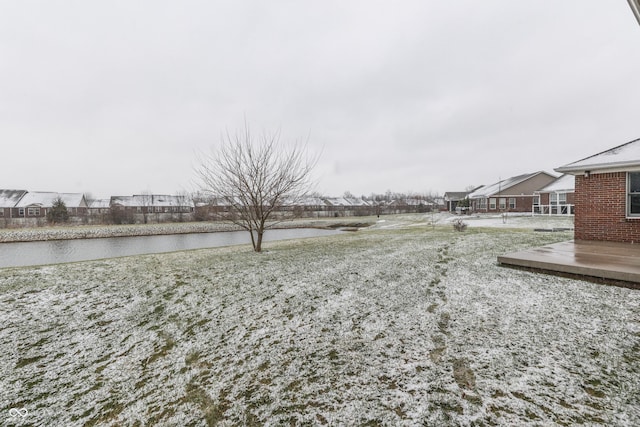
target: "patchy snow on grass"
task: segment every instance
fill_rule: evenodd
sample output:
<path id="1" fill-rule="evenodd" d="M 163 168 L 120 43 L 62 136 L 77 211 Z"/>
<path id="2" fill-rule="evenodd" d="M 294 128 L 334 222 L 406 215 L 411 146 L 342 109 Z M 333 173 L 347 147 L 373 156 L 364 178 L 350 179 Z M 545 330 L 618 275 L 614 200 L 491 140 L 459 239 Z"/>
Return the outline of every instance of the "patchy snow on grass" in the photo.
<path id="1" fill-rule="evenodd" d="M 389 219 L 367 231 L 317 238 L 266 244 L 266 253 L 254 254 L 248 246 L 211 249 L 41 267 L 0 269 L 0 421 L 7 425 L 67 426 L 100 425 L 524 425 L 639 425 L 640 412 L 640 292 L 500 267 L 495 261 L 498 254 L 573 238 L 570 232 L 540 233 L 524 228 L 472 228 L 460 234 L 443 220 L 433 227 L 430 218 L 418 215 Z M 26 409 L 26 417 L 11 409 Z M 391 230 L 380 226 L 401 225 Z"/>

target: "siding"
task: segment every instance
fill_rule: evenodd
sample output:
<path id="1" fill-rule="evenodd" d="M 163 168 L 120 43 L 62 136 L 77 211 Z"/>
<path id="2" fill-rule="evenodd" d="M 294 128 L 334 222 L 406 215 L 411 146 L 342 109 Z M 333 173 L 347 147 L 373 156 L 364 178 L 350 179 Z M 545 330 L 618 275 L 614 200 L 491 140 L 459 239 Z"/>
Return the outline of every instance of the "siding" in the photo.
<path id="1" fill-rule="evenodd" d="M 557 178 L 546 173 L 541 173 L 527 179 L 524 181 L 508 188 L 503 188 L 502 191 L 495 193 L 494 197 L 499 197 L 500 195 L 507 196 L 525 196 L 527 195 L 532 196 L 534 192 L 548 185 Z"/>

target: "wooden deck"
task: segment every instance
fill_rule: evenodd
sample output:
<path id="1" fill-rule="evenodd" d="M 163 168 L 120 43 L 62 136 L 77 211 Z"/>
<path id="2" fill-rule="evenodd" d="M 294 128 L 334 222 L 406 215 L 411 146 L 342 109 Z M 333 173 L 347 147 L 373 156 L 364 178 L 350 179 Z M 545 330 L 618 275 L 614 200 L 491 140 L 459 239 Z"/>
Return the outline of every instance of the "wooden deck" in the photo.
<path id="1" fill-rule="evenodd" d="M 498 257 L 498 262 L 503 265 L 529 269 L 581 278 L 587 280 L 602 281 L 640 289 L 640 245 L 611 242 L 581 241 L 568 241 L 508 254 Z"/>

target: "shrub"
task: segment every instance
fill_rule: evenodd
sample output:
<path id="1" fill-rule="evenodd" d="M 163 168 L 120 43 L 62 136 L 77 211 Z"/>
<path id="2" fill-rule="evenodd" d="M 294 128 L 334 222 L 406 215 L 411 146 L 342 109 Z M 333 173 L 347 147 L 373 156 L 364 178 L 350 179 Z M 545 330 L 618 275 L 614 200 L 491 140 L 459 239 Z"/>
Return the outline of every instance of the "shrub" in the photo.
<path id="1" fill-rule="evenodd" d="M 67 222 L 69 218 L 69 215 L 65 204 L 59 196 L 53 203 L 52 207 L 47 213 L 47 219 L 50 223 L 54 224 L 63 223 Z"/>
<path id="2" fill-rule="evenodd" d="M 462 232 L 467 228 L 467 224 L 463 221 L 460 219 L 458 219 L 453 222 L 453 226 L 454 230 L 461 232 Z"/>

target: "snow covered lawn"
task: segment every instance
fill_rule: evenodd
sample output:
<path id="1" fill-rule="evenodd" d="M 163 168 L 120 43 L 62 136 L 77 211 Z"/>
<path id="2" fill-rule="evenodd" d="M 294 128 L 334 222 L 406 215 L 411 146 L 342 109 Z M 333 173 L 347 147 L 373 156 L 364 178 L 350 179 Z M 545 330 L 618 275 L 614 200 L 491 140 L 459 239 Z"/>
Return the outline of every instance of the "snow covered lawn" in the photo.
<path id="1" fill-rule="evenodd" d="M 254 254 L 248 246 L 201 250 L 41 267 L 0 270 L 0 424 L 7 425 L 70 426 L 115 425 L 532 425 L 639 425 L 640 413 L 640 292 L 631 290 L 499 267 L 495 258 L 501 253 L 573 238 L 571 233 L 538 233 L 529 229 L 471 227 L 461 234 L 448 225 L 429 226 L 429 217 L 381 221 L 373 229 L 314 239 L 268 243 L 264 254 Z"/>

